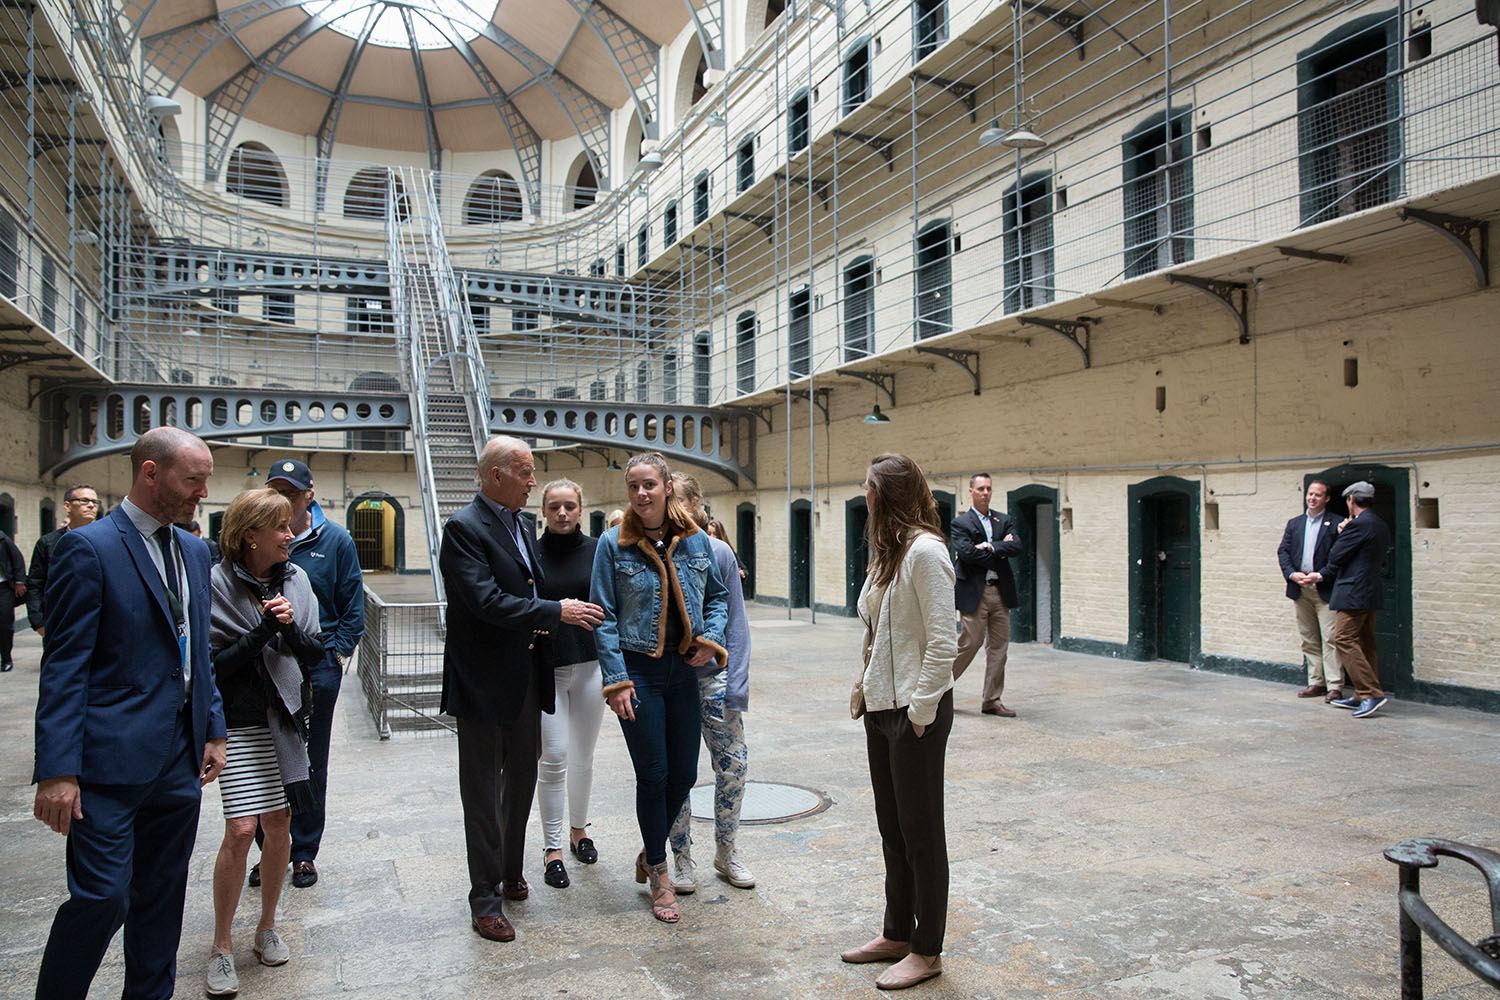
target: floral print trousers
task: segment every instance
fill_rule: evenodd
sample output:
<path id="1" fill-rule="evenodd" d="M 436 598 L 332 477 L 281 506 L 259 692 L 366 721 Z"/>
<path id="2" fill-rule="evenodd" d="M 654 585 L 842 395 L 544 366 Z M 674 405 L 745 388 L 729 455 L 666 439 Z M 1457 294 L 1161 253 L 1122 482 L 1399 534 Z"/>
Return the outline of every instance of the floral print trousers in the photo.
<path id="1" fill-rule="evenodd" d="M 716 849 L 726 854 L 734 847 L 748 768 L 748 752 L 745 740 L 741 712 L 725 709 L 725 676 L 722 670 L 710 676 L 698 678 L 702 735 L 711 760 L 715 778 L 714 814 Z M 690 799 L 683 806 L 671 828 L 669 842 L 674 855 L 689 854 L 692 841 L 690 832 L 691 804 Z"/>

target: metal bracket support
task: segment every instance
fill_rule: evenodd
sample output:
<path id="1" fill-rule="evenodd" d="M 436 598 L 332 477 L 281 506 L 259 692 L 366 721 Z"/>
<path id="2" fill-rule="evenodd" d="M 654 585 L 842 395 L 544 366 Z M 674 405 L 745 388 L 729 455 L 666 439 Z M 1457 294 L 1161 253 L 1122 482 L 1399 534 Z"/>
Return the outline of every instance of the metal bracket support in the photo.
<path id="1" fill-rule="evenodd" d="M 60 356 L 49 354 L 31 354 L 15 353 L 0 351 L 0 371 L 39 361 L 55 361 L 62 360 Z"/>
<path id="2" fill-rule="evenodd" d="M 918 71 L 914 71 L 911 75 L 915 79 L 922 82 L 929 83 L 949 92 L 965 106 L 968 111 L 971 124 L 977 122 L 977 114 L 975 94 L 976 89 L 973 85 Z"/>
<path id="3" fill-rule="evenodd" d="M 890 138 L 840 129 L 836 129 L 834 134 L 839 137 L 854 140 L 870 148 L 882 156 L 886 163 L 889 172 L 894 172 L 894 155 L 892 151 L 896 141 Z"/>
<path id="4" fill-rule="evenodd" d="M 970 376 L 973 382 L 973 394 L 978 397 L 981 393 L 980 380 L 980 352 L 976 350 L 957 349 L 917 346 L 913 349 L 919 353 L 942 357 L 962 367 Z"/>
<path id="5" fill-rule="evenodd" d="M 773 407 L 767 406 L 753 406 L 727 405 L 719 408 L 738 414 L 758 418 L 764 422 L 768 433 L 773 431 L 772 416 Z"/>
<path id="6" fill-rule="evenodd" d="M 1022 11 L 1034 11 L 1043 15 L 1055 23 L 1061 32 L 1068 35 L 1074 42 L 1080 61 L 1085 60 L 1085 16 L 1030 0 L 1018 0 Z"/>
<path id="7" fill-rule="evenodd" d="M 885 371 L 868 372 L 845 368 L 836 370 L 835 374 L 857 378 L 872 383 L 885 392 L 890 406 L 894 408 L 896 404 L 894 392 L 896 373 Z"/>
<path id="8" fill-rule="evenodd" d="M 1284 256 L 1341 264 L 1346 264 L 1350 261 L 1347 256 L 1303 249 L 1289 246 L 1277 246 L 1276 250 Z"/>
<path id="9" fill-rule="evenodd" d="M 809 188 L 818 198 L 824 210 L 827 210 L 829 204 L 828 193 L 832 183 L 826 179 L 797 176 L 786 174 L 782 177 L 790 183 L 797 184 Z"/>
<path id="10" fill-rule="evenodd" d="M 1415 221 L 1428 226 L 1454 243 L 1471 263 L 1480 289 L 1489 288 L 1489 222 L 1459 217 L 1408 207 L 1400 210 L 1398 214 L 1405 221 Z M 1477 246 L 1473 245 L 1477 233 Z"/>
<path id="11" fill-rule="evenodd" d="M 821 411 L 825 419 L 825 427 L 831 422 L 828 398 L 833 389 L 825 387 L 820 387 L 811 391 L 784 387 L 778 387 L 775 391 L 803 400 L 811 400 Z"/>
<path id="12" fill-rule="evenodd" d="M 607 466 L 611 460 L 609 451 L 604 448 L 583 445 L 579 445 L 569 449 L 565 449 L 565 452 L 571 454 L 579 460 L 581 468 L 586 464 L 582 453 L 590 453 L 595 454 L 604 459 Z"/>
<path id="13" fill-rule="evenodd" d="M 770 242 L 775 243 L 775 223 L 774 218 L 770 216 L 734 211 L 727 211 L 723 213 L 728 217 L 748 222 L 760 229 Z"/>
<path id="14" fill-rule="evenodd" d="M 1247 345 L 1250 341 L 1248 322 L 1248 283 L 1204 278 L 1190 275 L 1168 274 L 1166 279 L 1173 284 L 1185 284 L 1209 295 L 1227 309 L 1236 320 L 1240 330 L 1239 343 Z"/>
<path id="15" fill-rule="evenodd" d="M 1099 320 L 1092 317 L 1080 317 L 1076 320 L 1061 320 L 1039 317 L 1029 317 L 1023 316 L 1018 319 L 1024 325 L 1029 325 L 1051 330 L 1067 339 L 1082 355 L 1085 369 L 1091 368 L 1091 326 Z"/>

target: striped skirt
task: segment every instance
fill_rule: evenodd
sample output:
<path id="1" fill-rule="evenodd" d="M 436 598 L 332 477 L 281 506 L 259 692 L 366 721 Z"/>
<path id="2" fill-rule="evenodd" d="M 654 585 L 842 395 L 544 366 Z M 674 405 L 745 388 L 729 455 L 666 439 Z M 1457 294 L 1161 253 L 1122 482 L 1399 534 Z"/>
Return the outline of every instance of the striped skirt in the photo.
<path id="1" fill-rule="evenodd" d="M 270 729 L 263 727 L 230 728 L 227 733 L 226 764 L 218 779 L 223 803 L 223 814 L 226 819 L 245 817 L 287 808 L 287 801 L 279 770 Z"/>

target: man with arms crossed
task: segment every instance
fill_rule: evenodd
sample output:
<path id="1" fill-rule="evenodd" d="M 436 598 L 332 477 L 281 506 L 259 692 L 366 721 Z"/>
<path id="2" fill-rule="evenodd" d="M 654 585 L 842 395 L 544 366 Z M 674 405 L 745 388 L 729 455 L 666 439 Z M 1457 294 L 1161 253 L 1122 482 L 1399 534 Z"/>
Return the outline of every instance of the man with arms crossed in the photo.
<path id="1" fill-rule="evenodd" d="M 953 520 L 950 533 L 956 554 L 955 604 L 960 613 L 962 629 L 952 670 L 955 682 L 962 675 L 982 645 L 987 645 L 987 660 L 980 707 L 984 714 L 1010 718 L 1017 714 L 1002 703 L 1009 640 L 1010 610 L 1019 604 L 1009 558 L 1021 554 L 1021 545 L 1014 533 L 1009 515 L 991 510 L 992 479 L 986 472 L 972 475 L 969 486 L 971 509 Z"/>
<path id="2" fill-rule="evenodd" d="M 1331 579 L 1314 583 L 1311 578 L 1317 568 L 1325 563 L 1337 535 L 1337 520 L 1327 509 L 1329 490 L 1327 484 L 1315 479 L 1307 485 L 1305 514 L 1289 519 L 1277 551 L 1282 574 L 1286 581 L 1286 596 L 1295 602 L 1296 617 L 1309 684 L 1297 694 L 1303 698 L 1323 696 L 1326 703 L 1342 698 L 1342 672 L 1333 642 L 1335 613 L 1327 603 L 1334 585 Z"/>
<path id="3" fill-rule="evenodd" d="M 173 995 L 189 860 L 198 824 L 201 790 L 224 766 L 226 730 L 209 647 L 210 586 L 207 547 L 174 524 L 191 520 L 214 466 L 210 452 L 201 439 L 175 428 L 161 427 L 142 435 L 131 451 L 133 483 L 127 498 L 106 518 L 64 534 L 53 553 L 47 588 L 46 636 L 35 721 L 35 816 L 68 839 L 66 857 L 69 898 L 58 908 L 37 978 L 37 1000 L 83 1000 L 113 934 L 124 924 L 125 996 L 134 1000 L 156 1000 Z"/>
<path id="4" fill-rule="evenodd" d="M 601 607 L 581 600 L 548 601 L 537 598 L 540 571 L 532 529 L 519 515 L 535 482 L 533 457 L 526 443 L 514 437 L 498 436 L 488 442 L 478 460 L 479 495 L 445 523 L 438 563 L 448 599 L 441 709 L 457 719 L 459 778 L 471 888 L 469 894 L 472 926 L 481 937 L 497 941 L 513 941 L 516 932 L 502 911 L 502 899 L 525 900 L 530 890 L 522 874 L 525 831 L 537 778 L 541 713 L 554 711 L 555 677 L 535 645 L 561 622 L 592 630 L 604 618 Z"/>

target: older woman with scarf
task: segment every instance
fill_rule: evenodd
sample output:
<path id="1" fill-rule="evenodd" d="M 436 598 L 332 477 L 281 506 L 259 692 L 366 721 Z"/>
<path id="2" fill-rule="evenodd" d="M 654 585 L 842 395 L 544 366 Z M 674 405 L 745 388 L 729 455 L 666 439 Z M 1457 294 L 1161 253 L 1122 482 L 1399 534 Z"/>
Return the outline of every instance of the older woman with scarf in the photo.
<path id="1" fill-rule="evenodd" d="M 666 860 L 668 831 L 697 776 L 700 722 L 697 669 L 715 659 L 721 668 L 728 663 L 724 634 L 728 615 L 725 589 L 707 539 L 674 494 L 670 470 L 659 452 L 631 457 L 624 469 L 629 506 L 621 525 L 606 532 L 596 547 L 590 593 L 605 615 L 595 634 L 605 701 L 619 718 L 636 775 L 636 810 L 644 846 L 636 864 L 636 882 L 650 884 L 652 913 L 660 920 L 673 924 L 681 917 Z"/>
<path id="2" fill-rule="evenodd" d="M 289 560 L 291 503 L 271 488 L 241 492 L 226 511 L 220 535 L 223 559 L 212 571 L 211 647 L 228 729 L 227 763 L 219 781 L 227 826 L 214 868 L 215 928 L 206 985 L 209 996 L 232 996 L 238 989 L 231 939 L 231 926 L 245 878 L 247 856 L 258 822 L 266 835 L 262 853 L 261 912 L 252 949 L 263 965 L 282 965 L 290 953 L 273 925 L 290 853 L 290 814 L 313 804 L 306 741 L 311 705 L 307 670 L 323 657 L 317 604 L 308 577 Z"/>

